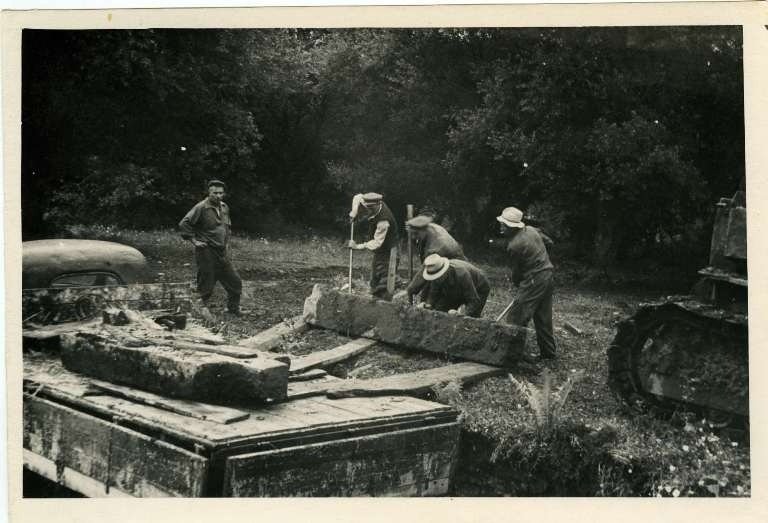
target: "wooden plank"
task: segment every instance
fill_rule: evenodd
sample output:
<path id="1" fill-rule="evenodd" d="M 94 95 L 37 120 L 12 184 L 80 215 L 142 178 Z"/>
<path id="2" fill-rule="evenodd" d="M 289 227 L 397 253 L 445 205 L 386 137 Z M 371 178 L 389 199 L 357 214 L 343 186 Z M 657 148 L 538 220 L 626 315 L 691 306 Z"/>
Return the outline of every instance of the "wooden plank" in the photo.
<path id="1" fill-rule="evenodd" d="M 390 432 L 252 453 L 228 458 L 225 466 L 224 495 L 236 497 L 291 496 L 324 496 L 443 495 L 447 493 L 454 468 L 458 449 L 459 427 L 456 422 Z"/>
<path id="2" fill-rule="evenodd" d="M 327 286 L 315 285 L 311 296 L 306 299 L 304 308 L 306 321 L 315 326 L 331 329 L 352 336 L 357 336 L 373 328 L 375 338 L 383 342 L 411 349 L 421 350 L 491 365 L 512 365 L 522 356 L 527 329 L 492 321 L 488 319 L 451 315 L 442 312 L 411 307 L 406 304 L 402 304 L 373 299 L 368 296 L 342 293 Z"/>
<path id="3" fill-rule="evenodd" d="M 23 467 L 51 481 L 62 485 L 89 498 L 124 498 L 133 496 L 113 486 L 107 487 L 107 485 L 65 466 L 61 468 L 53 461 L 45 458 L 26 449 L 22 449 Z"/>
<path id="4" fill-rule="evenodd" d="M 288 394 L 289 399 L 319 395 L 327 395 L 332 398 L 403 394 L 422 397 L 429 393 L 433 386 L 457 380 L 464 384 L 474 382 L 486 377 L 500 375 L 506 372 L 504 369 L 471 362 L 464 362 L 456 364 L 410 373 L 392 375 L 386 377 L 364 380 L 318 380 L 291 384 Z"/>
<path id="5" fill-rule="evenodd" d="M 202 420 L 207 420 L 223 424 L 229 424 L 249 418 L 249 413 L 237 409 L 197 402 L 189 400 L 173 399 L 132 388 L 92 379 L 90 384 L 99 389 L 108 393 L 147 405 L 153 406 L 179 414 Z"/>
<path id="6" fill-rule="evenodd" d="M 270 353 L 247 347 L 232 345 L 212 345 L 172 339 L 166 339 L 164 340 L 157 340 L 159 345 L 165 345 L 181 349 L 217 354 L 235 358 L 250 359 L 254 358 L 271 359 L 287 364 L 291 364 L 291 357 L 286 354 Z"/>
<path id="7" fill-rule="evenodd" d="M 454 381 L 458 381 L 464 384 L 475 382 L 487 377 L 500 375 L 506 373 L 505 369 L 476 363 L 466 362 L 410 373 L 400 374 L 369 380 L 348 380 L 329 389 L 327 395 L 332 398 L 385 395 L 392 394 L 406 394 L 418 396 L 424 396 L 432 391 L 432 387 Z"/>
<path id="8" fill-rule="evenodd" d="M 302 398 L 320 395 L 324 395 L 329 388 L 334 384 L 338 384 L 342 380 L 330 375 L 326 375 L 317 379 L 306 381 L 288 383 L 286 400 L 290 401 Z"/>
<path id="9" fill-rule="evenodd" d="M 317 379 L 327 375 L 326 371 L 322 369 L 313 369 L 306 372 L 294 374 L 289 374 L 289 382 L 307 381 Z"/>
<path id="10" fill-rule="evenodd" d="M 239 341 L 238 345 L 263 351 L 267 351 L 279 347 L 282 342 L 289 336 L 301 333 L 307 330 L 309 327 L 302 316 L 296 316 L 259 333 L 256 335 Z"/>
<path id="11" fill-rule="evenodd" d="M 392 247 L 390 250 L 390 254 L 388 267 L 387 280 L 387 293 L 390 298 L 390 300 L 394 293 L 397 265 L 398 251 L 398 247 Z"/>
<path id="12" fill-rule="evenodd" d="M 61 360 L 66 369 L 96 378 L 139 388 L 171 397 L 225 403 L 240 401 L 259 401 L 281 399 L 286 397 L 288 366 L 276 360 L 262 358 L 252 359 L 237 359 L 215 354 L 183 350 L 160 346 L 140 347 L 128 347 L 116 344 L 109 338 L 89 333 L 80 333 L 76 335 L 62 334 Z"/>
<path id="13" fill-rule="evenodd" d="M 362 353 L 378 343 L 377 340 L 373 340 L 364 338 L 359 338 L 342 345 L 329 350 L 313 352 L 305 356 L 295 358 L 291 361 L 290 374 L 296 374 L 317 368 L 324 368 L 353 357 Z"/>
<path id="14" fill-rule="evenodd" d="M 105 486 L 104 494 L 108 494 L 112 486 L 124 493 L 140 497 L 177 496 L 194 497 L 203 495 L 208 468 L 208 459 L 120 426 L 43 399 L 26 395 L 24 399 L 24 432 L 23 445 L 29 452 L 56 464 L 56 481 L 63 482 L 66 469 L 70 469 Z M 38 462 L 39 469 L 45 465 Z M 95 492 L 82 492 L 91 495 Z"/>

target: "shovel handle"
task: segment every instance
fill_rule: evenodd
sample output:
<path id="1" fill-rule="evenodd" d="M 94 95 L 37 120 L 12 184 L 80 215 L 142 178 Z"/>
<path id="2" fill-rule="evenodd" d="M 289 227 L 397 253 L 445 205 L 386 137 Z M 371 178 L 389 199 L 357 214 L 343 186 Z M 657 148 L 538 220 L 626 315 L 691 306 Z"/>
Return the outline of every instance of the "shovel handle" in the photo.
<path id="1" fill-rule="evenodd" d="M 349 294 L 352 294 L 352 277 L 353 255 L 353 249 L 349 249 L 349 263 L 348 278 Z M 354 218 L 350 225 L 350 241 L 354 241 Z"/>
<path id="2" fill-rule="evenodd" d="M 497 322 L 501 321 L 503 317 L 507 314 L 514 304 L 515 303 L 515 299 L 513 299 L 507 306 L 498 316 L 495 321 Z"/>

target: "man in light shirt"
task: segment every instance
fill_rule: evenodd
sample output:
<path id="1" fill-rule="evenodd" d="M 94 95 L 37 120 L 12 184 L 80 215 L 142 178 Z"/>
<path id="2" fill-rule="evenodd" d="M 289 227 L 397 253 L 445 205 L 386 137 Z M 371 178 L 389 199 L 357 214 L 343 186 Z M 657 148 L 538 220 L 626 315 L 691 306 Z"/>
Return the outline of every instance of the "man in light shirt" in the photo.
<path id="1" fill-rule="evenodd" d="M 367 241 L 363 243 L 357 243 L 353 240 L 348 241 L 348 248 L 356 250 L 367 250 L 372 252 L 373 256 L 372 261 L 370 287 L 373 296 L 380 299 L 391 300 L 391 296 L 387 288 L 387 281 L 390 259 L 390 250 L 399 246 L 399 235 L 397 223 L 392 212 L 384 202 L 381 194 L 372 193 L 354 195 L 350 217 L 353 221 L 357 216 L 359 211 L 363 210 L 368 222 Z"/>

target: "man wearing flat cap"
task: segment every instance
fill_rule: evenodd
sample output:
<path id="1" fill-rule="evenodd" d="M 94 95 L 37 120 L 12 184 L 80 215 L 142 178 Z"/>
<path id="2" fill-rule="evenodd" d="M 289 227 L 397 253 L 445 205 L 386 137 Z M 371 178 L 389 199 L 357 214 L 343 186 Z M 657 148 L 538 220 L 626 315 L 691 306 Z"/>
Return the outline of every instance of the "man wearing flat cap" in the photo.
<path id="1" fill-rule="evenodd" d="M 208 196 L 196 204 L 183 218 L 179 224 L 182 237 L 190 241 L 194 246 L 197 269 L 197 289 L 203 304 L 207 307 L 217 281 L 221 282 L 228 296 L 227 305 L 228 312 L 236 316 L 240 315 L 240 300 L 242 289 L 242 282 L 230 259 L 228 246 L 231 226 L 229 207 L 223 202 L 226 186 L 224 182 L 213 179 L 207 183 Z"/>
<path id="2" fill-rule="evenodd" d="M 425 215 L 420 215 L 406 221 L 406 230 L 411 232 L 416 244 L 416 248 L 419 259 L 422 264 L 429 255 L 437 254 L 445 258 L 462 260 L 467 261 L 461 246 L 443 227 L 433 222 L 433 217 Z M 424 297 L 428 291 L 429 282 L 425 280 L 421 270 L 414 275 L 409 287 L 412 296 L 421 292 Z"/>
<path id="3" fill-rule="evenodd" d="M 509 241 L 504 246 L 510 257 L 513 274 L 512 282 L 519 287 L 519 292 L 505 320 L 515 325 L 526 326 L 533 317 L 541 359 L 552 359 L 556 357 L 556 349 L 553 332 L 552 316 L 553 268 L 546 248 L 552 245 L 552 240 L 536 228 L 526 225 L 523 221 L 523 213 L 515 207 L 506 207 L 497 219 L 502 236 Z"/>
<path id="4" fill-rule="evenodd" d="M 482 271 L 467 261 L 456 259 L 449 259 L 436 254 L 431 254 L 424 260 L 422 276 L 429 284 L 421 306 L 453 314 L 459 314 L 460 308 L 464 307 L 466 315 L 472 317 L 480 317 L 490 292 L 490 285 L 488 279 Z M 409 296 L 418 293 L 409 286 L 408 290 Z"/>
<path id="5" fill-rule="evenodd" d="M 353 196 L 352 209 L 349 216 L 352 220 L 356 219 L 361 210 L 368 223 L 367 242 L 357 244 L 353 239 L 348 242 L 348 248 L 356 250 L 367 250 L 372 252 L 373 256 L 372 261 L 370 287 L 373 296 L 380 299 L 391 300 L 391 296 L 387 288 L 387 278 L 389 270 L 390 256 L 391 249 L 398 249 L 399 243 L 398 225 L 389 207 L 384 203 L 382 195 L 377 193 L 366 193 Z"/>

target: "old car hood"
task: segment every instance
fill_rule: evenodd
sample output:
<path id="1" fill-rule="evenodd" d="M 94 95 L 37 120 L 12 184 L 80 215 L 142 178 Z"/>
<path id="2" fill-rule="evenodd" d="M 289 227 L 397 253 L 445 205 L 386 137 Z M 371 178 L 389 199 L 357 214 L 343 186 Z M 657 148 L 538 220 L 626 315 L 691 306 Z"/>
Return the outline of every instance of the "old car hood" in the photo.
<path id="1" fill-rule="evenodd" d="M 136 248 L 112 242 L 93 240 L 65 239 L 49 239 L 22 242 L 22 288 L 32 288 L 47 287 L 53 278 L 62 274 L 86 271 L 102 271 L 116 274 L 126 283 L 136 283 L 146 279 L 146 259 Z"/>

